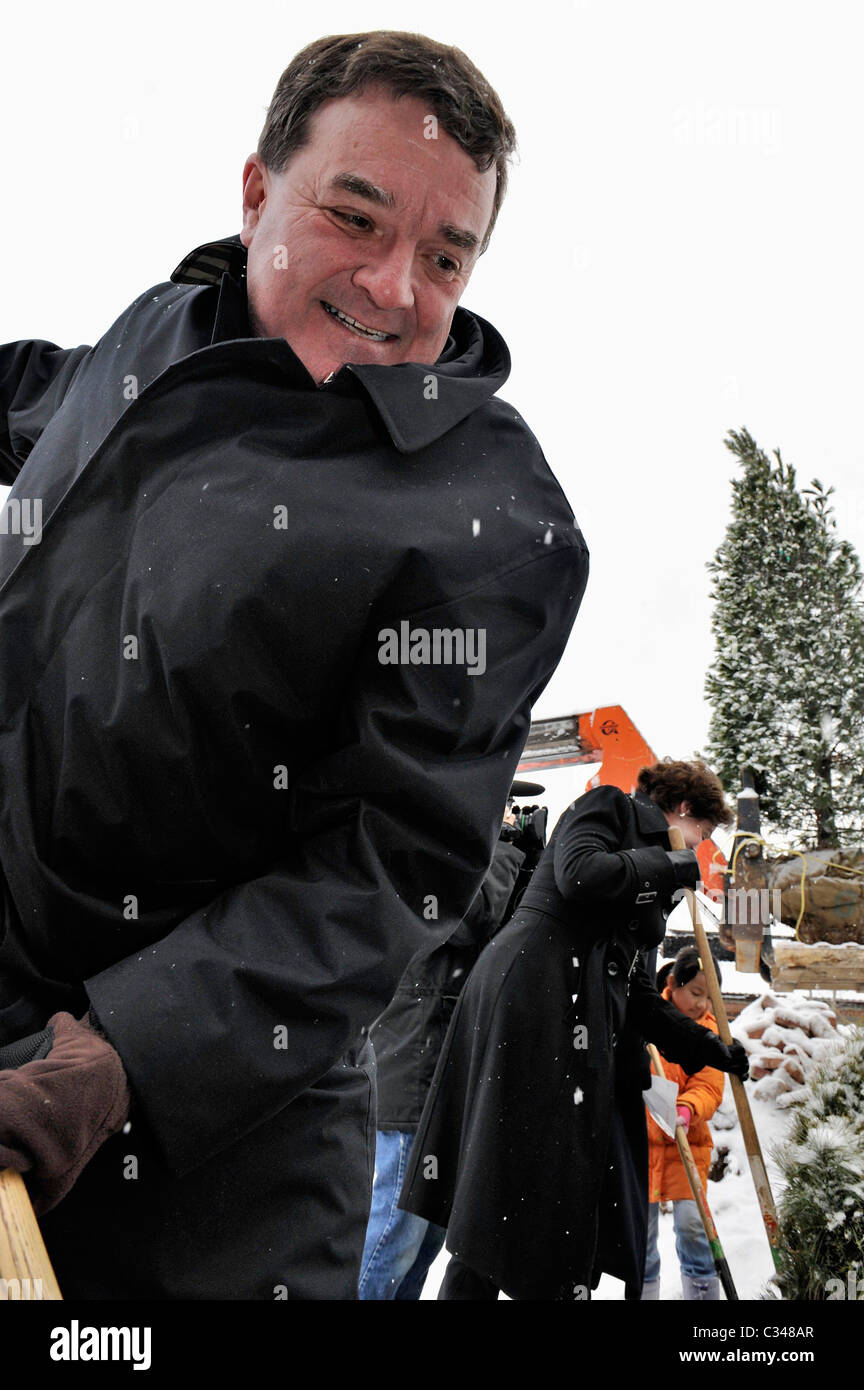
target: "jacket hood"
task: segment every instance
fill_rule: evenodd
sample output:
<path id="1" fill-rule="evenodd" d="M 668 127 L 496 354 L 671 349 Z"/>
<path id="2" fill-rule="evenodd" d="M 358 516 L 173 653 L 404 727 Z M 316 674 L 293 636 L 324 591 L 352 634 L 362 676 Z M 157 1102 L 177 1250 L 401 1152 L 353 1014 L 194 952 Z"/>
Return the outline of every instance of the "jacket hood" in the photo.
<path id="1" fill-rule="evenodd" d="M 488 402 L 508 379 L 511 362 L 507 345 L 494 327 L 479 316 L 457 306 L 452 322 L 450 335 L 441 355 L 434 364 L 407 362 L 393 365 L 347 364 L 332 377 L 335 382 L 347 371 L 359 379 L 375 406 L 397 450 L 407 454 L 429 445 Z M 246 295 L 246 249 L 237 235 L 200 245 L 185 256 L 170 276 L 173 283 L 189 285 L 219 285 L 221 292 L 214 342 L 253 335 L 249 322 Z M 435 400 L 435 409 L 418 409 L 418 402 Z"/>

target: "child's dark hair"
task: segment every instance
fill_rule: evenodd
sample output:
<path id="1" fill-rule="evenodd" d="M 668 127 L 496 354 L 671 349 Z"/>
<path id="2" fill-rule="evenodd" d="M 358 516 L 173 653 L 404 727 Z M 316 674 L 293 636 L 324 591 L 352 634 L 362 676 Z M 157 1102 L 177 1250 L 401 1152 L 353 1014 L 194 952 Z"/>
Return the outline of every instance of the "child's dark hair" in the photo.
<path id="1" fill-rule="evenodd" d="M 683 986 L 689 983 L 703 969 L 698 950 L 695 946 L 684 946 L 677 954 L 673 961 L 667 962 L 662 966 L 657 975 L 657 991 L 662 991 L 671 975 L 677 987 Z"/>

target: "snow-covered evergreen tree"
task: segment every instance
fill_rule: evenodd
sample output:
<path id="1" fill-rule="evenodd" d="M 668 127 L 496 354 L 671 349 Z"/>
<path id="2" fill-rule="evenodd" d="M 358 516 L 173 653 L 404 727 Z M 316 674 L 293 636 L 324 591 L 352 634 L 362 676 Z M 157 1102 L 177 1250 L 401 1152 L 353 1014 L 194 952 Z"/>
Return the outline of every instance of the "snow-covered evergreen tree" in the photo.
<path id="1" fill-rule="evenodd" d="M 709 567 L 713 577 L 715 661 L 705 687 L 712 707 L 707 756 L 731 793 L 738 789 L 742 764 L 754 769 L 764 817 L 790 845 L 823 846 L 846 843 L 864 829 L 864 616 L 861 567 L 852 545 L 838 538 L 828 490 L 816 479 L 809 489 L 799 490 L 794 469 L 784 463 L 778 450 L 769 459 L 746 430 L 730 433 L 725 442 L 741 463 L 742 475 L 733 480 L 732 513 L 726 535 Z"/>
<path id="2" fill-rule="evenodd" d="M 791 1131 L 775 1155 L 786 1183 L 779 1206 L 779 1266 L 772 1282 L 780 1296 L 787 1301 L 864 1299 L 864 1030 L 855 1030 L 822 1061 L 796 1106 Z"/>

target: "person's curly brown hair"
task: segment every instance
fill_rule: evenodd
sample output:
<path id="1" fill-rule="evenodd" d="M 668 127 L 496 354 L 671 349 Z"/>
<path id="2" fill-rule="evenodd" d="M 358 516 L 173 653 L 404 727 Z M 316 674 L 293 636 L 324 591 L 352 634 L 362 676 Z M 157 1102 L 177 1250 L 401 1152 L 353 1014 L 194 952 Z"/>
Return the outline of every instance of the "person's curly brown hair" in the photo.
<path id="1" fill-rule="evenodd" d="M 664 811 L 672 811 L 683 801 L 689 802 L 692 814 L 697 820 L 709 820 L 715 825 L 729 825 L 734 819 L 734 812 L 726 801 L 722 785 L 718 777 L 701 761 L 678 761 L 667 758 L 650 766 L 643 767 L 638 774 L 637 789 L 649 797 Z"/>

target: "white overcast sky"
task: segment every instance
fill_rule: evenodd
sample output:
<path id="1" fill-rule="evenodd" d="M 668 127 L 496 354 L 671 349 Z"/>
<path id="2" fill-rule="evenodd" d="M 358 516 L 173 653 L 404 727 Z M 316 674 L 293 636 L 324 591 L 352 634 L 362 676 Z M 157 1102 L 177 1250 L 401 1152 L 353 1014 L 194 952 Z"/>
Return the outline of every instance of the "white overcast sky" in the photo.
<path id="1" fill-rule="evenodd" d="M 864 444 L 861 429 L 864 219 L 862 180 L 864 8 L 855 0 L 569 0 L 376 3 L 158 0 L 135 6 L 80 2 L 8 9 L 3 20 L 4 78 L 0 92 L 0 140 L 3 152 L 3 340 L 42 336 L 65 346 L 95 341 L 139 291 L 166 278 L 184 252 L 204 240 L 240 230 L 241 165 L 254 147 L 276 79 L 297 48 L 319 35 L 375 28 L 416 29 L 464 48 L 498 90 L 517 128 L 521 153 L 497 230 L 462 302 L 496 323 L 510 344 L 514 366 L 504 391 L 535 431 L 576 512 L 593 557 L 589 588 L 568 649 L 536 712 L 541 717 L 621 703 L 658 754 L 688 758 L 705 740 L 704 671 L 712 652 L 706 563 L 723 536 L 734 468 L 722 441 L 727 429 L 746 426 L 766 450 L 779 446 L 805 483 L 815 476 L 835 485 L 839 530 L 864 554 Z M 562 805 L 585 786 L 585 768 L 575 772 Z"/>

